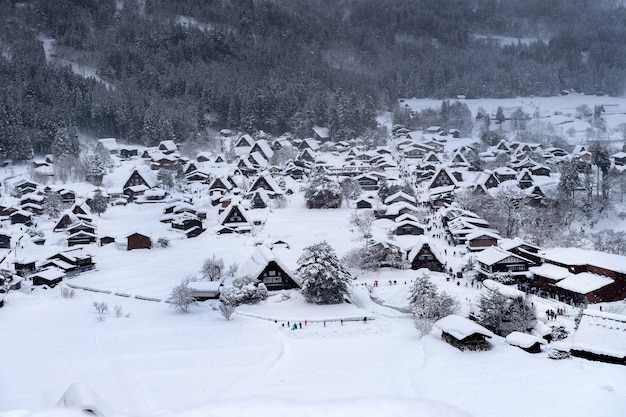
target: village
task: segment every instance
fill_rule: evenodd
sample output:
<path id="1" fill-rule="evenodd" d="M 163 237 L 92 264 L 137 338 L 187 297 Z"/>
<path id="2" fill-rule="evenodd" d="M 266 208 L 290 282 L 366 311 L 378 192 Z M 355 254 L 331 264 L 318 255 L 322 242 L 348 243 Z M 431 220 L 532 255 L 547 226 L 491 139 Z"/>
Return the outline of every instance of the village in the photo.
<path id="1" fill-rule="evenodd" d="M 582 167 L 591 163 L 591 154 L 585 145 L 575 146 L 572 152 L 539 144 L 503 140 L 480 154 L 483 159 L 508 161 L 497 168 L 477 170 L 469 158 L 477 152 L 476 139 L 459 137 L 459 131 L 433 126 L 415 132 L 394 124 L 386 145 L 369 148 L 357 142 L 332 142 L 327 128 L 314 127 L 309 138 L 297 139 L 288 134 L 276 138 L 222 130 L 217 151 L 199 150 L 193 158 L 185 155 L 174 141 L 163 141 L 154 149 L 125 144 L 113 138 L 97 139 L 89 151 L 110 157 L 110 164 L 96 185 L 85 182 L 62 184 L 55 180 L 53 156 L 27 162 L 31 167 L 4 165 L 0 239 L 4 311 L 14 308 L 22 299 L 11 296 L 18 293 L 36 296 L 71 291 L 149 303 L 167 304 L 173 287 L 186 277 L 196 299 L 210 306 L 237 278 L 246 277 L 265 285 L 272 298 L 297 293 L 302 284 L 295 271 L 304 247 L 325 240 L 345 259 L 353 249 L 365 247 L 374 259 L 367 265 L 351 266 L 359 299 L 365 297 L 410 317 L 406 297 L 416 274 L 425 273 L 461 301 L 461 311 L 436 323 L 443 340 L 462 350 L 486 350 L 494 334 L 468 318 L 476 314 L 478 297 L 486 291 L 499 291 L 510 296 L 531 295 L 535 301 L 538 324 L 531 332 L 512 335 L 505 342 L 531 352 L 566 351 L 577 357 L 625 365 L 623 301 L 626 297 L 626 257 L 587 249 L 542 247 L 517 237 L 505 237 L 477 213 L 463 208 L 454 198 L 462 191 L 476 196 L 513 188 L 529 207 L 540 205 L 543 197 L 556 191 L 560 176 L 554 169 L 560 161 L 575 160 Z M 296 311 L 269 309 L 263 304 L 239 307 L 239 313 L 282 324 L 306 321 L 311 325 L 376 319 L 375 309 L 336 315 L 319 311 L 306 318 Z M 582 316 L 578 330 L 568 344 L 552 344 L 551 322 L 562 316 L 560 324 L 570 328 L 576 316 Z M 231 266 L 228 273 L 207 279 L 198 274 L 204 261 L 212 256 Z M 612 155 L 612 164 L 619 169 L 626 166 L 626 154 L 619 152 Z M 50 196 L 61 203 L 51 217 Z M 391 290 L 396 301 L 381 301 Z M 537 153 L 543 156 L 542 164 L 532 160 Z M 102 198 L 107 202 L 103 208 L 94 202 Z"/>

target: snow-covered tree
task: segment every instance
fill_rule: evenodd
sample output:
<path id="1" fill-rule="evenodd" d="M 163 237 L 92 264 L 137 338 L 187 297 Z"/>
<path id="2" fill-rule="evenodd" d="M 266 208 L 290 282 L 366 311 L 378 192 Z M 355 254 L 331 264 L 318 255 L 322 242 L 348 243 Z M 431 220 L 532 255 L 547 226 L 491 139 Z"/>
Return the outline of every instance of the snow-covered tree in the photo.
<path id="1" fill-rule="evenodd" d="M 52 153 L 57 156 L 64 155 L 68 155 L 78 157 L 80 153 L 80 144 L 76 127 L 61 127 L 56 130 L 51 147 Z"/>
<path id="2" fill-rule="evenodd" d="M 314 179 L 304 193 L 308 208 L 338 208 L 341 206 L 342 198 L 342 191 L 338 183 L 329 177 L 321 176 Z"/>
<path id="3" fill-rule="evenodd" d="M 106 167 L 104 162 L 98 156 L 94 155 L 87 155 L 83 160 L 85 171 L 85 179 L 92 184 L 98 186 L 102 184 L 103 177 L 106 173 Z"/>
<path id="4" fill-rule="evenodd" d="M 202 267 L 201 272 L 204 278 L 210 281 L 216 281 L 220 279 L 223 275 L 225 266 L 222 258 L 217 258 L 214 254 L 212 257 L 205 260 Z"/>
<path id="5" fill-rule="evenodd" d="M 219 300 L 218 305 L 218 309 L 221 315 L 228 321 L 230 321 L 231 317 L 234 313 L 236 310 L 236 306 L 232 304 L 227 303 L 222 300 Z"/>
<path id="6" fill-rule="evenodd" d="M 190 277 L 186 277 L 178 286 L 174 287 L 172 291 L 168 300 L 170 304 L 170 306 L 178 311 L 185 313 L 189 312 L 190 308 L 197 304 L 197 302 L 194 297 L 191 288 L 189 287 Z"/>
<path id="7" fill-rule="evenodd" d="M 478 319 L 479 323 L 490 330 L 499 335 L 505 336 L 514 331 L 526 332 L 533 328 L 536 323 L 536 318 L 535 309 L 529 298 L 522 296 L 511 298 L 505 296 L 497 290 L 495 290 L 486 295 L 482 295 L 479 301 L 480 313 Z"/>
<path id="8" fill-rule="evenodd" d="M 60 195 L 56 192 L 52 191 L 47 191 L 45 197 L 45 199 L 42 205 L 43 213 L 47 215 L 49 219 L 57 218 L 60 216 L 63 206 L 62 200 Z"/>
<path id="9" fill-rule="evenodd" d="M 343 196 L 346 200 L 349 208 L 349 201 L 357 198 L 361 195 L 362 191 L 361 187 L 358 181 L 352 177 L 348 177 L 341 181 L 340 186 Z"/>
<path id="10" fill-rule="evenodd" d="M 302 292 L 305 298 L 309 302 L 319 304 L 336 304 L 341 303 L 348 297 L 350 282 L 352 278 L 351 274 L 337 257 L 333 248 L 325 241 L 306 247 L 297 262 L 298 266 L 296 273 L 300 278 L 302 283 Z"/>
<path id="11" fill-rule="evenodd" d="M 478 316 L 478 322 L 485 327 L 496 333 L 500 334 L 502 323 L 506 313 L 507 305 L 508 301 L 507 297 L 497 290 L 495 290 L 487 294 L 480 295 L 479 304 L 480 312 Z"/>
<path id="12" fill-rule="evenodd" d="M 423 273 L 414 281 L 409 298 L 409 304 L 411 309 L 415 316 L 417 328 L 424 334 L 428 333 L 434 322 L 440 319 L 456 312 L 459 306 L 455 298 L 444 292 L 439 293 L 435 285 L 431 282 L 428 273 Z"/>
<path id="13" fill-rule="evenodd" d="M 557 189 L 569 198 L 573 199 L 575 190 L 581 186 L 582 184 L 578 170 L 576 164 L 578 163 L 574 160 L 572 160 L 567 162 L 562 165 L 561 173 Z"/>
<path id="14" fill-rule="evenodd" d="M 99 216 L 107 210 L 108 204 L 107 200 L 102 194 L 100 190 L 97 190 L 92 198 L 89 202 L 89 206 L 92 212 L 93 213 Z"/>
<path id="15" fill-rule="evenodd" d="M 506 312 L 502 322 L 501 331 L 501 335 L 507 335 L 515 331 L 524 332 L 530 331 L 535 325 L 537 321 L 534 307 L 531 302 L 530 299 L 524 296 L 520 296 L 509 300 Z"/>
<path id="16" fill-rule="evenodd" d="M 364 239 L 369 239 L 372 235 L 372 225 L 375 219 L 373 212 L 369 211 L 365 211 L 360 213 L 356 212 L 353 213 L 350 218 L 350 223 L 358 228 L 362 235 Z"/>
<path id="17" fill-rule="evenodd" d="M 159 171 L 157 174 L 157 178 L 165 188 L 170 189 L 175 185 L 175 182 L 176 172 L 172 170 L 164 169 L 159 169 Z"/>

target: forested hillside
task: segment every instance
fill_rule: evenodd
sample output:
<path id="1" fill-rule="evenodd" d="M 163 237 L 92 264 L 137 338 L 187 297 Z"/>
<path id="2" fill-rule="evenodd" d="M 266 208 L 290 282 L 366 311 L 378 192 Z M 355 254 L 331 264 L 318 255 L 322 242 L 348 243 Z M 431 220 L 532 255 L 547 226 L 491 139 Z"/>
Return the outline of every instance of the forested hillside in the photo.
<path id="1" fill-rule="evenodd" d="M 77 129 L 148 145 L 164 140 L 204 140 L 211 129 L 234 128 L 280 134 L 288 130 L 304 137 L 315 124 L 329 127 L 335 140 L 354 138 L 373 128 L 376 110 L 393 108 L 398 97 L 496 97 L 555 94 L 564 89 L 622 95 L 626 76 L 626 9 L 610 1 L 562 0 L 499 1 L 495 0 L 289 0 L 229 0 L 33 0 L 24 2 L 4 1 L 0 4 L 0 137 L 1 157 L 27 158 L 34 152 L 64 152 L 62 145 Z M 116 88 L 72 74 L 70 69 L 47 65 L 42 38 L 54 38 L 57 56 L 96 68 L 98 75 Z M 503 36 L 524 41 L 503 42 Z"/>

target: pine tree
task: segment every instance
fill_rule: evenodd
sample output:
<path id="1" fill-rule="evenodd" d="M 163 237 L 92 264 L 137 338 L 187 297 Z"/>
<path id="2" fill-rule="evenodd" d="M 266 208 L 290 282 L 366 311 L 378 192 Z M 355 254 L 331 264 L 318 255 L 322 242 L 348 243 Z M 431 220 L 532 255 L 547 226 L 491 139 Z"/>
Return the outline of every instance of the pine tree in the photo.
<path id="1" fill-rule="evenodd" d="M 417 320 L 424 320 L 432 323 L 448 315 L 455 313 L 458 308 L 458 303 L 455 298 L 444 292 L 438 293 L 435 285 L 430 280 L 428 273 L 424 273 L 416 279 L 412 287 L 409 299 L 409 304 Z"/>
<path id="2" fill-rule="evenodd" d="M 89 155 L 84 159 L 85 173 L 85 179 L 92 184 L 97 186 L 101 185 L 103 177 L 106 173 L 106 169 L 105 164 L 102 159 L 98 156 L 94 155 Z"/>
<path id="3" fill-rule="evenodd" d="M 300 277 L 302 284 L 302 292 L 305 298 L 309 302 L 319 304 L 338 304 L 343 302 L 348 297 L 351 275 L 337 257 L 333 248 L 325 241 L 306 247 L 298 260 L 298 267 L 296 274 Z"/>
<path id="4" fill-rule="evenodd" d="M 574 160 L 572 160 L 563 164 L 563 165 L 559 182 L 557 187 L 559 191 L 565 194 L 569 198 L 573 199 L 575 190 L 581 186 L 582 184 L 576 164 L 578 163 Z"/>
<path id="5" fill-rule="evenodd" d="M 42 205 L 43 211 L 50 219 L 57 218 L 60 216 L 62 209 L 62 201 L 61 197 L 58 193 L 53 191 L 48 191 L 45 196 L 45 199 Z"/>
<path id="6" fill-rule="evenodd" d="M 502 322 L 506 314 L 508 298 L 497 290 L 495 290 L 486 295 L 484 294 L 480 296 L 479 303 L 480 313 L 478 317 L 478 322 L 482 325 L 495 333 L 500 334 L 502 326 Z"/>

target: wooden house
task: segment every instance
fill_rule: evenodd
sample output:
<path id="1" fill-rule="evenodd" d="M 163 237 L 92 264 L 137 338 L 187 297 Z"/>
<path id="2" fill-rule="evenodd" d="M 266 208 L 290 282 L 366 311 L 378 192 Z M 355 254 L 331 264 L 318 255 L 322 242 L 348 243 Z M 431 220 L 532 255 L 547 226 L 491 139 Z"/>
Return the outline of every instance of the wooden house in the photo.
<path id="1" fill-rule="evenodd" d="M 62 189 L 57 191 L 57 192 L 61 198 L 62 203 L 67 204 L 74 204 L 76 200 L 76 194 L 73 190 Z"/>
<path id="2" fill-rule="evenodd" d="M 363 173 L 356 176 L 355 178 L 359 184 L 361 188 L 365 191 L 377 191 L 379 188 L 379 178 L 370 173 Z"/>
<path id="3" fill-rule="evenodd" d="M 95 243 L 97 239 L 97 235 L 95 233 L 91 233 L 83 230 L 79 230 L 70 234 L 67 238 L 68 247 L 79 245 L 83 245 L 93 243 Z"/>
<path id="4" fill-rule="evenodd" d="M 129 159 L 133 157 L 137 157 L 138 155 L 138 150 L 137 148 L 124 146 L 120 148 L 119 153 L 120 157 L 125 159 Z"/>
<path id="5" fill-rule="evenodd" d="M 256 177 L 253 181 L 248 191 L 250 193 L 261 189 L 265 190 L 270 198 L 278 196 L 284 194 L 281 188 L 273 177 L 267 173 L 263 173 Z"/>
<path id="6" fill-rule="evenodd" d="M 408 220 L 404 220 L 400 221 L 396 221 L 394 228 L 394 234 L 399 235 L 423 235 L 425 230 L 424 226 L 416 221 Z"/>
<path id="7" fill-rule="evenodd" d="M 144 249 L 151 249 L 152 245 L 152 242 L 150 237 L 144 234 L 136 232 L 126 237 L 127 241 L 127 250 Z"/>
<path id="8" fill-rule="evenodd" d="M 141 171 L 134 169 L 124 184 L 122 188 L 125 195 L 135 196 L 143 194 L 146 190 L 151 189 L 157 186 L 159 182 L 153 172 L 147 171 Z"/>
<path id="9" fill-rule="evenodd" d="M 491 246 L 497 246 L 498 242 L 501 237 L 497 234 L 489 231 L 478 229 L 475 231 L 470 233 L 465 236 L 465 243 L 470 251 L 479 251 Z"/>
<path id="10" fill-rule="evenodd" d="M 95 269 L 96 265 L 91 254 L 81 248 L 75 248 L 60 252 L 48 258 L 43 262 L 42 267 L 46 267 L 53 266 L 64 271 L 67 276 L 71 276 Z"/>
<path id="11" fill-rule="evenodd" d="M 217 234 L 230 233 L 249 233 L 252 229 L 252 223 L 249 219 L 246 210 L 240 205 L 238 200 L 234 198 L 222 212 L 218 221 L 219 227 Z"/>
<path id="12" fill-rule="evenodd" d="M 274 153 L 271 147 L 265 139 L 260 139 L 254 143 L 252 147 L 249 152 L 251 154 L 257 151 L 267 162 L 271 159 Z"/>
<path id="13" fill-rule="evenodd" d="M 263 283 L 269 291 L 300 288 L 300 284 L 295 275 L 278 257 L 275 252 L 263 245 L 259 245 L 255 250 L 250 257 L 241 267 L 238 272 L 239 277 L 248 276 L 255 278 L 259 283 Z"/>
<path id="14" fill-rule="evenodd" d="M 254 143 L 254 139 L 249 135 L 248 134 L 244 134 L 239 137 L 235 142 L 235 147 L 240 147 L 238 148 L 245 147 L 252 147 Z"/>
<path id="15" fill-rule="evenodd" d="M 23 258 L 21 259 L 17 259 L 13 262 L 15 273 L 19 276 L 23 277 L 28 275 L 36 270 L 37 266 L 37 260 L 30 258 Z"/>
<path id="16" fill-rule="evenodd" d="M 271 203 L 271 199 L 268 193 L 265 189 L 260 189 L 254 192 L 253 192 L 250 200 L 252 209 L 263 209 L 269 207 Z"/>
<path id="17" fill-rule="evenodd" d="M 115 237 L 106 235 L 104 236 L 102 236 L 98 239 L 99 241 L 100 246 L 103 246 L 108 244 L 115 243 Z"/>
<path id="18" fill-rule="evenodd" d="M 532 176 L 532 175 L 528 169 L 523 169 L 518 176 L 518 185 L 521 189 L 525 189 L 529 188 L 534 185 L 534 180 Z"/>
<path id="19" fill-rule="evenodd" d="M 372 196 L 366 196 L 364 197 L 360 197 L 356 202 L 356 208 L 359 209 L 373 209 L 375 204 L 375 198 Z"/>
<path id="20" fill-rule="evenodd" d="M 442 339 L 447 343 L 457 348 L 462 351 L 468 350 L 473 351 L 482 351 L 489 350 L 490 346 L 486 338 L 495 337 L 493 333 L 477 323 L 466 318 L 456 315 L 449 315 L 437 321 L 434 325 L 442 331 Z"/>
<path id="21" fill-rule="evenodd" d="M 30 212 L 25 210 L 17 210 L 9 215 L 10 220 L 12 225 L 13 224 L 23 224 L 28 226 L 32 225 L 32 219 L 33 213 Z"/>
<path id="22" fill-rule="evenodd" d="M 440 254 L 429 245 L 431 244 L 421 241 L 409 252 L 407 259 L 411 265 L 411 269 L 417 270 L 418 269 L 425 268 L 437 272 L 444 272 L 446 267 L 444 262 L 442 262 Z"/>
<path id="23" fill-rule="evenodd" d="M 452 186 L 456 187 L 456 181 L 453 175 L 445 168 L 440 168 L 434 175 L 428 187 L 430 189 L 441 187 L 445 187 Z"/>
<path id="24" fill-rule="evenodd" d="M 40 286 L 45 285 L 49 287 L 54 287 L 62 281 L 65 276 L 65 272 L 61 270 L 54 267 L 48 267 L 32 273 L 28 278 L 32 280 L 32 285 L 36 286 Z"/>
<path id="25" fill-rule="evenodd" d="M 619 152 L 612 155 L 612 156 L 614 160 L 614 164 L 617 168 L 618 165 L 619 167 L 626 166 L 626 152 Z"/>
<path id="26" fill-rule="evenodd" d="M 497 247 L 491 246 L 478 253 L 475 258 L 479 266 L 478 271 L 480 275 L 490 278 L 497 273 L 510 273 L 514 276 L 524 277 L 532 263 L 531 261 Z"/>
<path id="27" fill-rule="evenodd" d="M 317 141 L 321 142 L 322 143 L 328 142 L 331 138 L 330 131 L 331 130 L 325 127 L 314 126 L 312 129 L 313 138 Z"/>
<path id="28" fill-rule="evenodd" d="M 157 149 L 163 153 L 167 155 L 171 154 L 177 151 L 178 147 L 177 146 L 173 140 L 165 140 L 160 142 Z"/>

